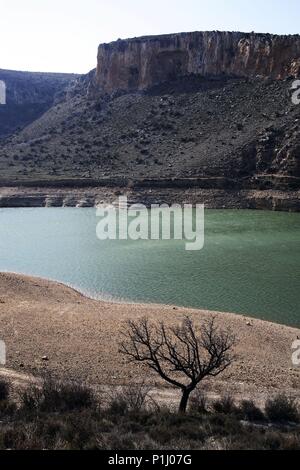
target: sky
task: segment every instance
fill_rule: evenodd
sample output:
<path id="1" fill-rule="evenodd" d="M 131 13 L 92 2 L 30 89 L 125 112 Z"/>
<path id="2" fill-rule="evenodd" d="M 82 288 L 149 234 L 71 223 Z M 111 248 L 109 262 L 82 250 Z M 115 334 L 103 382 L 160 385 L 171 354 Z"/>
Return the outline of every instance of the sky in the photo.
<path id="1" fill-rule="evenodd" d="M 147 35 L 189 31 L 217 30 L 266 32 L 278 34 L 299 34 L 300 0 L 297 0 L 129 0 L 0 0 L 0 68 L 16 70 L 86 73 L 96 66 L 97 47 L 100 43 L 113 41 L 117 39 Z"/>

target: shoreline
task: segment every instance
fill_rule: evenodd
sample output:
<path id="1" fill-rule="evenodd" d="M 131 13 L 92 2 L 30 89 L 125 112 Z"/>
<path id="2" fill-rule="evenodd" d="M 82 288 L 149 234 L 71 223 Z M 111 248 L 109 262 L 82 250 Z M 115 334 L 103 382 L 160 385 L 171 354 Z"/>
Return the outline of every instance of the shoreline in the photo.
<path id="1" fill-rule="evenodd" d="M 177 311 L 178 309 L 198 312 L 204 311 L 209 313 L 221 315 L 230 315 L 242 317 L 250 321 L 253 320 L 257 320 L 268 323 L 272 325 L 277 325 L 298 330 L 300 331 L 300 327 L 294 325 L 268 320 L 263 318 L 257 314 L 235 312 L 224 310 L 213 310 L 202 307 L 194 307 L 175 304 L 159 303 L 148 301 L 135 301 L 131 299 L 113 297 L 106 296 L 100 297 L 94 296 L 69 283 L 51 278 L 14 271 L 2 270 L 0 273 L 0 278 L 2 274 L 12 275 L 38 280 L 55 284 L 60 287 L 69 289 L 83 298 L 89 300 L 96 302 L 113 305 L 144 306 L 148 306 L 159 309 L 163 307 L 170 308 Z"/>
<path id="2" fill-rule="evenodd" d="M 29 187 L 20 184 L 19 186 L 0 186 L 0 208 L 37 207 L 95 207 L 100 204 L 115 202 L 120 194 L 127 196 L 129 204 L 142 203 L 149 207 L 153 204 L 166 203 L 170 204 L 199 203 L 204 204 L 207 209 L 245 209 L 300 212 L 300 190 L 283 190 L 267 189 L 263 190 L 251 189 L 211 189 L 192 186 L 188 188 L 182 187 L 130 187 L 126 186 L 72 187 L 37 186 Z"/>
<path id="3" fill-rule="evenodd" d="M 236 348 L 237 360 L 227 372 L 218 378 L 205 381 L 205 389 L 210 393 L 218 394 L 230 392 L 239 397 L 254 397 L 259 400 L 281 391 L 300 397 L 300 368 L 293 367 L 291 359 L 291 344 L 300 334 L 300 329 L 286 326 L 237 314 L 216 312 L 155 304 L 135 304 L 104 302 L 91 299 L 63 284 L 34 277 L 0 272 L 0 323 L 1 339 L 5 341 L 7 348 L 7 360 L 6 369 L 29 375 L 39 376 L 47 371 L 56 376 L 64 378 L 80 379 L 99 387 L 113 387 L 136 383 L 144 379 L 164 396 L 168 396 L 170 400 L 177 392 L 169 388 L 156 376 L 143 367 L 128 363 L 118 354 L 118 343 L 122 329 L 128 319 L 140 318 L 145 315 L 155 322 L 163 319 L 170 325 L 178 324 L 188 313 L 197 324 L 214 314 L 220 326 L 231 328 L 238 338 L 238 344 Z M 48 356 L 48 361 L 42 360 L 43 356 Z"/>

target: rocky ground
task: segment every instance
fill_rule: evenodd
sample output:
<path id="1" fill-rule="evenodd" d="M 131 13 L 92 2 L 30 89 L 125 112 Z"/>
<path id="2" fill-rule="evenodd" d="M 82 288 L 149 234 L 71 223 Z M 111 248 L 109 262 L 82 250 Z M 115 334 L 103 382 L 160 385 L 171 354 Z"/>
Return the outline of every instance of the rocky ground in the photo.
<path id="1" fill-rule="evenodd" d="M 299 211 L 300 191 L 260 190 L 202 189 L 195 188 L 174 187 L 174 183 L 170 182 L 168 186 L 155 188 L 156 180 L 144 182 L 144 188 L 141 182 L 137 182 L 135 187 L 127 187 L 115 185 L 98 187 L 86 187 L 80 188 L 82 181 L 78 181 L 78 186 L 64 187 L 62 182 L 53 187 L 27 187 L 23 186 L 5 187 L 0 187 L 0 207 L 94 207 L 104 203 L 109 204 L 118 204 L 118 196 L 127 196 L 128 205 L 137 203 L 144 204 L 149 207 L 153 204 L 186 204 L 204 204 L 206 209 L 258 209 L 282 211 Z M 185 184 L 191 184 L 190 180 Z"/>
<path id="2" fill-rule="evenodd" d="M 88 98 L 89 77 L 84 77 L 64 98 L 41 117 L 15 135 L 0 142 L 0 167 L 2 184 L 9 182 L 53 182 L 65 179 L 91 181 L 100 181 L 111 178 L 143 179 L 204 178 L 199 187 L 216 188 L 216 178 L 225 178 L 220 184 L 224 190 L 233 187 L 249 189 L 298 189 L 300 172 L 299 160 L 299 127 L 300 107 L 292 104 L 290 93 L 292 80 L 275 81 L 263 79 L 243 79 L 190 77 L 163 84 L 144 92 Z"/>
<path id="3" fill-rule="evenodd" d="M 13 381 L 21 384 L 30 380 L 31 374 L 38 376 L 46 371 L 59 377 L 78 379 L 88 382 L 97 387 L 113 387 L 136 383 L 146 380 L 156 392 L 160 399 L 168 402 L 179 399 L 177 392 L 165 386 L 155 374 L 135 364 L 129 364 L 119 353 L 120 333 L 128 319 L 135 319 L 145 316 L 155 321 L 163 319 L 169 324 L 179 324 L 188 313 L 199 326 L 202 320 L 210 317 L 212 312 L 159 305 L 122 304 L 101 302 L 89 299 L 62 285 L 41 279 L 11 274 L 0 274 L 0 334 L 7 346 L 7 361 L 6 368 L 0 370 L 0 374 L 11 377 Z M 236 361 L 227 372 L 215 379 L 209 379 L 205 384 L 205 389 L 212 397 L 231 392 L 237 398 L 253 398 L 261 404 L 266 398 L 280 392 L 299 397 L 300 369 L 292 366 L 291 355 L 291 344 L 300 334 L 300 330 L 234 314 L 216 313 L 218 323 L 222 328 L 229 327 L 237 336 Z"/>
<path id="4" fill-rule="evenodd" d="M 0 69 L 0 80 L 4 82 L 6 87 L 6 104 L 0 106 L 0 138 L 6 136 L 10 135 L 37 119 L 51 107 L 56 101 L 61 99 L 64 91 L 69 84 L 79 76 L 75 74 L 49 73 L 29 72 L 25 72 Z"/>

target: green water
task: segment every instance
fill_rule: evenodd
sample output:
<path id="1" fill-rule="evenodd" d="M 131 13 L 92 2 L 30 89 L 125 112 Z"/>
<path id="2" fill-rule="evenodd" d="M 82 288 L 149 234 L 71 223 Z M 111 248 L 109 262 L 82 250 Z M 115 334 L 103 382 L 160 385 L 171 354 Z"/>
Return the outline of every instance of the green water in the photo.
<path id="1" fill-rule="evenodd" d="M 162 303 L 241 313 L 286 324 L 300 326 L 300 214 L 258 211 L 226 210 L 205 210 L 205 246 L 200 252 L 185 252 L 183 241 L 138 241 L 98 240 L 96 236 L 96 225 L 99 220 L 94 209 L 52 208 L 0 209 L 0 271 L 11 271 L 35 275 L 64 282 L 91 296 L 98 298 Z"/>

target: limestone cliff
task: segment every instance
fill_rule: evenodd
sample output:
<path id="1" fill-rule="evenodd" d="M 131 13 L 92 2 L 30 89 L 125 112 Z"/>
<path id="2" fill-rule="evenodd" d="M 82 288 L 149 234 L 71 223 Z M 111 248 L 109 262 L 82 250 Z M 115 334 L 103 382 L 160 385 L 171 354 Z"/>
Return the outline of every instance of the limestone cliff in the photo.
<path id="1" fill-rule="evenodd" d="M 98 51 L 98 59 L 95 83 L 99 90 L 109 93 L 119 90 L 132 91 L 146 89 L 156 84 L 176 78 L 192 74 L 198 74 L 204 76 L 216 76 L 221 75 L 243 77 L 252 77 L 259 76 L 277 79 L 282 79 L 292 76 L 300 76 L 300 35 L 281 36 L 266 34 L 212 31 L 214 32 L 196 32 L 144 37 L 118 41 L 107 44 L 100 44 Z"/>

